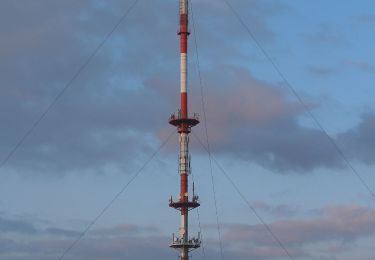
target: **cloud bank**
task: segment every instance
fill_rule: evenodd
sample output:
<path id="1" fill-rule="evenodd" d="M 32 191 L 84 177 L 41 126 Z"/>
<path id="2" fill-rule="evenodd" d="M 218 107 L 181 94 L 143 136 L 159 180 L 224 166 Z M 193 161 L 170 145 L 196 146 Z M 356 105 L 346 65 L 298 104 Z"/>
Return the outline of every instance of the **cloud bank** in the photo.
<path id="1" fill-rule="evenodd" d="M 26 140 L 6 165 L 7 171 L 22 174 L 60 175 L 67 173 L 84 173 L 123 172 L 137 164 L 137 160 L 152 152 L 163 139 L 167 118 L 178 107 L 178 40 L 176 36 L 176 17 L 158 14 L 163 13 L 174 13 L 172 1 L 140 3 L 124 23 L 46 117 Z M 306 112 L 280 85 L 256 78 L 248 67 L 249 62 L 258 62 L 248 55 L 249 49 L 248 39 L 224 5 L 211 1 L 195 3 L 198 41 L 202 64 L 202 72 L 205 90 L 209 132 L 214 152 L 237 159 L 255 163 L 279 173 L 306 173 L 318 168 L 342 168 L 342 160 L 321 131 L 301 125 L 299 118 Z M 56 4 L 46 1 L 21 5 L 13 1 L 2 1 L 0 15 L 7 26 L 0 29 L 3 40 L 0 46 L 0 67 L 5 74 L 0 80 L 2 91 L 0 99 L 0 109 L 2 144 L 0 151 L 1 158 L 5 158 L 20 139 L 85 60 L 128 6 L 120 0 L 109 4 L 101 4 L 97 1 L 66 1 Z M 267 19 L 288 10 L 287 6 L 274 2 L 250 1 L 238 3 L 242 10 L 249 10 L 245 15 L 262 41 L 272 44 L 278 39 L 267 24 Z M 366 131 L 372 131 L 371 114 L 363 117 L 362 123 L 346 133 L 338 133 L 337 142 L 354 149 L 349 158 L 370 164 L 375 163 L 371 155 L 374 146 L 368 145 Z M 191 106 L 202 115 L 199 86 L 194 61 L 194 46 L 190 46 L 191 54 Z M 306 102 L 312 109 L 320 105 L 306 97 Z M 201 124 L 198 133 L 204 132 Z"/>

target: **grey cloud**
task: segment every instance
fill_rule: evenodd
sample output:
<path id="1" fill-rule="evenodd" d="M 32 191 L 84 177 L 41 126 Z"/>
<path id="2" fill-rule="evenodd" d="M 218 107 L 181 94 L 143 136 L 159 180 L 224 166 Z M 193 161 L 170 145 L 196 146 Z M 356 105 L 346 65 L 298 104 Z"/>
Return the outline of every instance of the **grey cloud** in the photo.
<path id="1" fill-rule="evenodd" d="M 49 222 L 45 222 L 38 223 L 41 221 L 32 220 L 28 217 L 24 216 L 25 217 L 7 216 L 5 213 L 0 215 L 0 231 L 3 236 L 7 236 L 8 235 L 12 236 L 13 234 L 18 235 L 31 237 L 34 236 L 43 236 L 68 237 L 77 237 L 81 232 L 50 226 Z M 42 227 L 46 225 L 48 227 Z"/>
<path id="2" fill-rule="evenodd" d="M 327 44 L 337 46 L 341 46 L 345 44 L 347 40 L 346 39 L 345 35 L 343 34 L 339 28 L 334 27 L 327 24 L 322 24 L 318 26 L 314 32 L 304 34 L 303 37 L 305 41 L 306 42 L 310 44 Z"/>
<path id="3" fill-rule="evenodd" d="M 231 147 L 229 153 L 244 160 L 257 162 L 263 166 L 281 172 L 288 172 L 305 173 L 317 168 L 322 167 L 334 168 L 342 166 L 341 158 L 337 153 L 321 131 L 302 127 L 294 120 L 285 120 L 285 121 L 274 123 L 266 127 L 255 127 L 233 132 L 231 136 L 238 136 L 243 138 L 232 139 L 230 143 L 225 143 L 221 148 L 223 152 L 225 146 Z"/>
<path id="4" fill-rule="evenodd" d="M 178 41 L 176 35 L 176 17 L 159 14 L 167 12 L 173 14 L 175 5 L 165 2 L 141 3 L 139 5 L 51 111 L 6 165 L 9 171 L 24 174 L 34 173 L 49 174 L 105 172 L 109 171 L 124 172 L 135 167 L 138 158 L 150 153 L 162 138 L 168 115 L 176 110 L 178 101 Z M 248 70 L 239 65 L 235 67 L 229 64 L 247 62 L 242 46 L 227 48 L 234 42 L 248 41 L 226 7 L 214 1 L 204 1 L 198 4 L 196 18 L 199 23 L 198 39 L 202 61 L 202 73 L 206 88 L 208 122 L 214 151 L 243 160 L 254 162 L 279 172 L 307 172 L 320 167 L 342 167 L 342 161 L 321 131 L 299 125 L 299 118 L 304 112 L 302 106 L 292 101 L 282 88 L 254 78 Z M 2 2 L 2 18 L 9 27 L 1 27 L 0 32 L 6 39 L 0 49 L 2 58 L 0 64 L 6 70 L 0 82 L 3 87 L 0 99 L 0 110 L 2 143 L 0 154 L 3 159 L 91 52 L 128 5 L 118 1 L 99 7 L 98 1 L 69 1 L 55 5 L 49 1 L 20 5 L 13 1 Z M 273 34 L 267 25 L 267 19 L 285 7 L 273 2 L 253 1 L 238 1 L 238 5 L 247 19 L 256 19 L 254 26 L 264 41 L 274 42 Z M 202 113 L 196 72 L 191 61 L 191 100 L 196 112 Z M 223 36 L 223 31 L 233 34 L 233 41 Z M 9 13 L 24 17 L 16 22 Z M 317 105 L 307 99 L 308 105 L 312 108 Z M 212 26 L 222 26 L 221 30 L 212 30 Z M 233 28 L 225 19 L 233 19 Z M 27 37 L 27 32 L 32 32 L 33 38 Z M 203 10 L 207 15 L 202 20 Z"/>
<path id="5" fill-rule="evenodd" d="M 36 227 L 32 224 L 22 219 L 12 219 L 5 217 L 0 216 L 0 232 L 5 233 L 9 233 L 28 234 L 34 234 L 38 231 Z"/>
<path id="6" fill-rule="evenodd" d="M 146 259 L 150 257 L 149 253 L 153 255 L 157 255 L 162 259 L 170 259 L 174 258 L 173 251 L 168 248 L 169 237 L 161 237 L 154 228 L 123 224 L 109 228 L 98 228 L 93 230 L 84 237 L 78 246 L 67 255 L 67 259 L 73 258 L 76 259 L 121 259 L 125 258 L 134 259 Z M 48 259 L 60 257 L 63 251 L 70 246 L 73 241 L 81 234 L 81 231 L 52 227 L 52 226 L 45 228 L 35 226 L 29 221 L 21 221 L 10 219 L 5 220 L 1 217 L 0 222 L 0 230 L 1 234 L 0 243 L 0 259 Z M 18 237 L 13 235 L 18 233 Z M 142 234 L 146 236 L 138 237 Z M 26 240 L 24 235 L 28 235 Z"/>
<path id="7" fill-rule="evenodd" d="M 375 21 L 375 15 L 371 14 L 366 14 L 368 15 L 357 16 L 359 17 L 353 17 L 353 20 L 354 18 L 357 22 L 368 24 L 373 24 Z"/>
<path id="8" fill-rule="evenodd" d="M 253 207 L 257 209 L 267 213 L 275 217 L 284 217 L 282 218 L 288 217 L 292 217 L 296 215 L 298 211 L 298 207 L 296 206 L 292 206 L 284 204 L 276 205 L 272 205 L 262 202 L 255 202 L 257 203 L 253 203 Z"/>
<path id="9" fill-rule="evenodd" d="M 122 74 L 125 76 L 131 74 L 131 69 L 137 67 L 130 56 L 126 64 L 119 64 L 114 61 L 115 46 L 109 51 L 107 45 L 65 95 L 19 150 L 10 167 L 18 172 L 27 172 L 56 173 L 74 171 L 104 171 L 112 168 L 122 170 L 132 164 L 132 160 L 140 154 L 147 152 L 152 147 L 141 141 L 143 135 L 152 134 L 153 127 L 157 126 L 157 117 L 147 118 L 145 113 L 150 113 L 156 105 L 160 112 L 164 111 L 162 102 L 153 91 L 141 91 L 142 80 L 135 77 L 125 80 L 116 79 Z M 6 124 L 2 124 L 2 135 L 4 142 L 1 148 L 1 155 L 3 159 L 19 139 L 53 99 L 58 92 L 91 52 L 97 43 L 113 25 L 118 13 L 111 10 L 99 11 L 95 8 L 97 1 L 73 1 L 55 4 L 50 1 L 41 1 L 20 5 L 13 1 L 2 2 L 2 10 L 25 17 L 19 22 L 10 22 L 12 17 L 4 15 L 8 25 L 13 27 L 6 37 L 10 44 L 4 44 L 1 49 L 3 65 L 7 76 L 2 78 L 3 91 L 1 117 Z M 126 46 L 126 37 L 112 40 L 114 46 L 118 40 Z M 26 32 L 32 33 L 37 39 L 28 39 Z M 126 8 L 118 2 L 114 4 L 120 9 Z M 137 59 L 149 62 L 153 61 L 144 57 Z M 154 100 L 145 104 L 140 106 L 143 100 Z M 39 34 L 33 32 L 35 29 Z"/>
<path id="10" fill-rule="evenodd" d="M 46 228 L 45 231 L 47 234 L 59 237 L 71 237 L 75 238 L 79 236 L 80 234 L 80 232 L 74 230 L 70 230 L 53 227 L 48 227 L 50 228 Z"/>
<path id="11" fill-rule="evenodd" d="M 176 259 L 178 252 L 169 248 L 170 237 L 161 236 L 138 237 L 134 237 L 98 238 L 86 237 L 74 248 L 66 255 L 66 259 L 89 259 L 99 260 L 106 259 L 110 260 L 131 259 L 146 259 L 155 258 L 169 260 Z M 33 240 L 25 242 L 10 240 L 0 240 L 5 243 L 0 246 L 0 257 L 5 259 L 14 260 L 19 260 L 54 259 L 60 257 L 62 253 L 72 242 L 72 240 L 44 239 L 37 238 Z M 206 259 L 210 260 L 217 259 L 218 254 L 215 250 L 211 249 L 211 245 L 207 242 L 206 247 Z M 228 252 L 225 252 L 225 256 L 234 259 L 244 260 L 248 257 L 237 252 L 229 250 Z M 195 257 L 201 257 L 202 254 L 200 250 L 191 254 Z M 254 258 L 258 260 L 265 258 Z"/>
<path id="12" fill-rule="evenodd" d="M 10 239 L 0 238 L 0 254 L 2 254 L 6 253 L 11 252 L 16 249 L 16 247 L 17 243 L 14 241 Z"/>
<path id="13" fill-rule="evenodd" d="M 374 74 L 375 72 L 375 67 L 366 61 L 364 60 L 348 60 L 343 62 L 344 66 L 351 69 L 354 69 L 368 73 Z"/>
<path id="14" fill-rule="evenodd" d="M 371 113 L 367 113 L 362 116 L 361 121 L 357 127 L 339 135 L 338 138 L 338 143 L 344 148 L 345 152 L 349 157 L 368 164 L 373 164 L 375 161 L 375 155 L 374 151 L 375 145 L 375 135 L 374 137 L 375 129 L 375 114 Z"/>
<path id="15" fill-rule="evenodd" d="M 332 255 L 344 252 L 347 252 L 353 249 L 353 245 L 352 245 L 345 243 L 341 243 L 339 244 L 333 245 L 327 246 L 327 247 L 322 249 L 321 251 L 325 253 L 332 254 Z"/>
<path id="16" fill-rule="evenodd" d="M 373 236 L 375 232 L 374 218 L 375 214 L 373 209 L 354 205 L 343 205 L 319 209 L 320 215 L 305 219 L 285 220 L 268 223 L 274 233 L 279 237 L 294 257 L 304 260 L 329 259 L 334 259 L 335 247 L 327 247 L 330 241 L 347 242 L 344 247 L 347 253 L 351 253 L 355 248 L 349 247 L 355 240 Z M 122 259 L 148 259 L 153 256 L 162 259 L 173 259 L 177 258 L 177 252 L 172 250 L 167 246 L 171 238 L 161 235 L 159 231 L 146 227 L 123 224 L 117 226 L 105 228 L 98 228 L 89 233 L 66 255 L 66 259 L 109 259 L 113 260 Z M 234 259 L 243 260 L 251 258 L 256 260 L 271 259 L 285 259 L 285 253 L 273 240 L 262 225 L 226 224 L 223 226 L 223 235 L 224 255 L 225 259 Z M 30 239 L 26 241 L 21 239 L 7 238 L 0 239 L 0 258 L 12 260 L 39 259 L 50 259 L 58 258 L 66 248 L 68 248 L 75 238 L 73 234 L 66 234 L 67 229 L 49 228 L 45 231 L 54 236 L 45 237 L 46 233 L 37 233 Z M 206 254 L 206 259 L 213 260 L 219 258 L 217 239 L 209 236 L 205 232 L 204 243 Z M 193 257 L 201 257 L 201 251 L 193 252 Z M 211 228 L 216 229 L 215 225 L 203 227 L 204 232 Z"/>
<path id="17" fill-rule="evenodd" d="M 298 120 L 299 116 L 305 113 L 305 108 L 299 103 L 290 101 L 286 89 L 281 86 L 274 86 L 253 78 L 247 71 L 226 67 L 225 79 L 220 75 L 215 77 L 212 73 L 207 82 L 215 85 L 215 91 L 210 90 L 207 94 L 207 108 L 208 124 L 213 152 L 221 154 L 230 155 L 234 158 L 254 162 L 278 172 L 297 172 L 304 173 L 320 167 L 342 167 L 341 159 L 322 131 L 300 125 Z M 307 105 L 312 109 L 318 105 L 308 101 Z"/>
<path id="18" fill-rule="evenodd" d="M 153 236 L 149 237 L 143 237 L 139 238 L 135 237 L 126 238 L 122 237 L 101 239 L 86 238 L 81 241 L 78 246 L 74 248 L 66 255 L 65 259 L 87 259 L 100 260 L 105 259 L 109 260 L 132 259 L 136 259 L 140 260 L 154 258 L 169 260 L 177 258 L 178 252 L 170 249 L 168 245 L 170 238 L 162 236 Z M 0 257 L 10 260 L 26 260 L 54 259 L 60 257 L 63 250 L 69 246 L 72 241 L 66 240 L 56 240 L 52 239 L 44 240 L 36 240 L 25 242 L 7 241 L 7 250 L 0 251 Z M 245 260 L 250 258 L 255 260 L 272 259 L 283 259 L 284 254 L 279 248 L 275 247 L 249 248 L 248 246 L 247 250 L 231 249 L 224 249 L 224 255 L 225 259 L 232 259 Z M 213 260 L 220 257 L 214 246 L 210 243 L 205 243 L 206 260 Z M 200 249 L 192 253 L 193 258 L 199 258 L 203 256 Z M 296 257 L 303 255 L 302 251 L 297 249 L 292 251 Z"/>
<path id="19" fill-rule="evenodd" d="M 269 84 L 254 78 L 248 71 L 228 66 L 217 70 L 226 70 L 225 76 L 216 74 L 212 71 L 207 71 L 205 84 L 215 85 L 215 90 L 206 88 L 207 121 L 213 152 L 220 155 L 232 156 L 232 158 L 253 162 L 280 173 L 307 173 L 322 167 L 326 168 L 339 169 L 345 165 L 343 159 L 324 132 L 317 128 L 308 127 L 301 125 L 299 120 L 300 116 L 306 114 L 306 109 L 296 101 L 291 101 L 285 88 Z M 354 159 L 370 164 L 375 162 L 373 158 L 374 148 L 372 135 L 373 129 L 374 113 L 370 113 L 362 116 L 360 123 L 349 130 L 330 137 L 339 145 L 350 160 Z M 307 97 L 302 97 L 311 110 L 320 105 L 313 102 Z M 200 136 L 204 136 L 202 128 L 196 130 Z M 194 99 L 199 101 L 199 96 Z M 198 102 L 195 107 L 199 106 Z"/>
<path id="20" fill-rule="evenodd" d="M 239 249 L 235 254 L 236 258 L 233 259 L 255 259 L 259 260 L 274 259 L 286 259 L 287 256 L 285 252 L 282 248 L 275 246 L 261 246 L 255 247 L 247 245 Z M 303 259 L 312 259 L 307 257 L 309 255 L 304 251 L 300 249 L 294 248 L 292 249 L 288 249 L 289 254 L 291 254 L 294 258 Z"/>
<path id="21" fill-rule="evenodd" d="M 375 211 L 372 209 L 355 205 L 342 205 L 340 206 L 329 207 L 322 210 L 323 214 L 315 218 L 296 220 L 287 220 L 279 221 L 269 224 L 270 227 L 277 236 L 281 238 L 284 245 L 292 247 L 309 245 L 324 242 L 334 241 L 345 242 L 351 242 L 361 238 L 371 237 L 375 235 L 375 228 L 374 221 Z M 272 241 L 263 226 L 259 225 L 235 225 L 224 235 L 224 239 L 230 242 L 241 243 L 246 243 L 246 241 L 251 241 L 256 245 L 270 245 Z"/>
<path id="22" fill-rule="evenodd" d="M 319 66 L 320 67 L 314 66 L 310 66 L 312 67 L 307 68 L 307 73 L 312 76 L 315 77 L 323 77 L 332 76 L 336 74 L 337 72 L 337 70 L 332 68 L 325 67 Z"/>
<path id="23" fill-rule="evenodd" d="M 106 259 L 116 260 L 119 259 L 147 259 L 155 257 L 161 259 L 171 260 L 176 258 L 176 254 L 169 248 L 165 237 L 152 237 L 148 238 L 132 238 L 100 239 L 85 239 L 81 241 L 80 245 L 72 250 L 64 259 L 88 259 L 88 258 L 97 260 Z M 71 241 L 67 240 L 50 240 L 36 240 L 25 243 L 19 242 L 11 242 L 15 246 L 14 251 L 8 251 L 1 254 L 1 258 L 12 260 L 25 260 L 54 259 L 60 257 L 64 249 L 68 247 Z"/>
<path id="24" fill-rule="evenodd" d="M 311 66 L 306 69 L 307 73 L 311 76 L 318 77 L 326 77 L 333 76 L 339 74 L 343 71 L 350 70 L 354 70 L 363 72 L 373 74 L 375 73 L 375 67 L 367 61 L 365 60 L 346 60 L 341 62 L 337 65 L 333 67 L 317 66 Z"/>
<path id="25" fill-rule="evenodd" d="M 116 236 L 128 236 L 143 235 L 147 235 L 159 233 L 157 228 L 152 226 L 148 227 L 143 227 L 136 225 L 125 224 L 121 224 L 113 227 L 107 228 L 100 228 L 96 229 L 91 232 L 91 235 L 100 236 L 100 237 L 107 236 L 111 237 Z"/>
<path id="26" fill-rule="evenodd" d="M 70 172 L 104 172 L 108 170 L 122 172 L 132 167 L 136 158 L 150 152 L 158 141 L 158 133 L 169 114 L 177 108 L 178 61 L 177 20 L 173 14 L 177 3 L 158 1 L 140 2 L 134 11 L 115 33 L 103 48 L 7 164 L 7 170 L 21 174 L 37 173 L 44 174 L 60 174 Z M 23 4 L 13 1 L 1 1 L 2 26 L 0 32 L 4 40 L 0 46 L 0 67 L 4 73 L 0 83 L 2 87 L 0 117 L 3 122 L 1 132 L 3 141 L 0 150 L 0 157 L 4 159 L 14 146 L 90 54 L 127 7 L 128 3 L 114 1 L 109 4 L 102 4 L 98 1 L 67 1 L 61 2 L 42 0 Z M 224 37 L 222 31 L 233 33 L 235 38 L 245 37 L 238 25 L 234 25 L 235 30 L 227 27 L 224 17 L 232 19 L 229 13 L 214 1 L 197 2 L 196 18 L 202 25 L 198 28 L 211 33 L 200 34 L 201 54 L 213 63 L 226 63 L 243 57 L 241 49 L 231 47 L 231 54 L 217 56 L 233 42 Z M 272 40 L 272 33 L 264 20 L 275 14 L 280 5 L 257 1 L 247 2 L 238 2 L 246 10 L 251 10 L 247 18 L 256 21 L 254 28 L 262 39 Z M 158 87 L 165 78 L 170 78 L 169 85 Z M 208 11 L 203 21 L 200 11 Z M 221 30 L 211 30 L 213 26 L 222 26 Z M 218 20 L 218 12 L 224 15 Z M 213 48 L 212 41 L 219 43 Z M 172 103 L 171 94 L 175 93 Z"/>

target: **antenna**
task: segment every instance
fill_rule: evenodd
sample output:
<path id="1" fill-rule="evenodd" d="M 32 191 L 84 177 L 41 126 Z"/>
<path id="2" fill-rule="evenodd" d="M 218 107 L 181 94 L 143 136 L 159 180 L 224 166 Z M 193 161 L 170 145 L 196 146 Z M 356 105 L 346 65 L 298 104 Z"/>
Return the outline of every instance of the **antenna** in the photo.
<path id="1" fill-rule="evenodd" d="M 179 211 L 180 211 L 180 224 L 178 236 L 173 235 L 172 244 L 169 246 L 180 251 L 180 260 L 189 260 L 189 252 L 200 247 L 201 243 L 199 233 L 198 238 L 189 238 L 188 213 L 191 209 L 199 207 L 198 196 L 195 196 L 195 188 L 193 183 L 193 193 L 192 200 L 189 200 L 188 185 L 188 177 L 190 173 L 189 136 L 191 128 L 200 123 L 196 114 L 189 119 L 188 110 L 187 71 L 187 65 L 188 37 L 190 33 L 188 29 L 188 4 L 189 0 L 179 0 L 180 29 L 178 33 L 180 40 L 180 108 L 178 111 L 177 116 L 173 113 L 168 122 L 172 125 L 176 127 L 179 134 L 179 163 L 180 185 L 180 190 L 179 199 L 175 202 L 171 197 L 169 206 Z"/>

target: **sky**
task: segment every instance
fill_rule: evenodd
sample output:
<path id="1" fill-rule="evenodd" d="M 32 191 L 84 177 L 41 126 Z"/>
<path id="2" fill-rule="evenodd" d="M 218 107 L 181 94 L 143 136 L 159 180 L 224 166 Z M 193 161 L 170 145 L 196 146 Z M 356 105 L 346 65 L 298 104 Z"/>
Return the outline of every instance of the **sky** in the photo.
<path id="1" fill-rule="evenodd" d="M 260 50 L 223 0 L 192 0 L 195 28 L 191 27 L 189 51 L 189 110 L 203 115 L 201 90 L 197 58 L 198 53 L 206 111 L 208 136 L 213 158 L 212 170 L 214 187 L 211 180 L 210 159 L 200 143 L 206 141 L 204 122 L 194 128 L 190 140 L 192 160 L 192 176 L 201 204 L 199 211 L 190 211 L 191 234 L 202 232 L 206 260 L 220 259 L 220 245 L 216 217 L 218 218 L 224 259 L 284 260 L 290 259 L 264 225 L 263 221 L 295 260 L 373 260 L 375 237 L 375 198 L 368 190 L 375 191 L 375 107 L 374 102 L 375 52 L 374 47 L 375 3 L 369 0 L 347 1 L 329 0 L 228 0 L 238 13 L 301 99 L 301 103 Z M 131 0 L 36 0 L 32 1 L 2 0 L 0 4 L 0 139 L 0 160 L 10 157 L 0 169 L 0 258 L 10 260 L 35 260 L 58 259 L 138 171 L 143 170 L 63 259 L 105 260 L 158 258 L 168 260 L 177 258 L 178 253 L 167 246 L 178 229 L 179 214 L 168 207 L 168 199 L 178 193 L 179 178 L 177 170 L 178 135 L 168 123 L 168 117 L 179 108 L 179 81 L 178 0 L 140 0 L 78 76 L 76 74 L 132 4 Z M 73 77 L 75 79 L 13 154 L 13 149 Z M 203 250 L 192 252 L 193 259 L 204 259 Z M 169 141 L 147 165 L 143 166 L 165 141 Z M 342 154 L 362 179 L 363 184 L 343 158 Z M 217 216 L 213 186 L 216 192 Z M 317 119 L 319 127 L 307 111 Z"/>

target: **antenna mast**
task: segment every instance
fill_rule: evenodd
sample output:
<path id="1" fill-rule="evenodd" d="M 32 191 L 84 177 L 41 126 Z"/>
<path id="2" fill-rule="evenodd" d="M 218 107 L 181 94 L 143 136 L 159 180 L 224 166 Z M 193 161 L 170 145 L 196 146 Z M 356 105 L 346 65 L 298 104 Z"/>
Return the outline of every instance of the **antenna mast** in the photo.
<path id="1" fill-rule="evenodd" d="M 179 0 L 179 6 L 180 28 L 178 34 L 180 38 L 180 106 L 177 116 L 174 113 L 170 118 L 169 123 L 177 128 L 179 135 L 179 163 L 180 185 L 180 193 L 176 201 L 173 201 L 172 196 L 170 200 L 169 206 L 180 211 L 180 224 L 178 236 L 173 235 L 173 239 L 170 247 L 180 251 L 180 260 L 189 260 L 189 252 L 200 247 L 201 244 L 200 235 L 199 233 L 197 238 L 190 238 L 188 230 L 188 212 L 192 209 L 199 207 L 198 197 L 193 188 L 193 195 L 189 199 L 188 177 L 191 172 L 190 164 L 189 145 L 189 133 L 191 132 L 191 128 L 199 123 L 197 115 L 189 118 L 188 111 L 187 72 L 187 65 L 188 37 L 190 33 L 188 29 L 188 12 L 189 8 L 188 4 L 189 0 Z"/>

